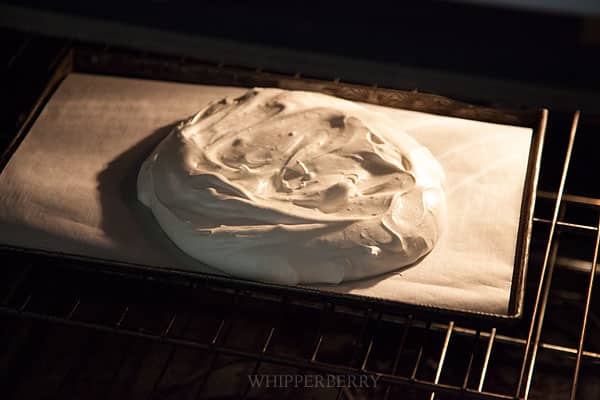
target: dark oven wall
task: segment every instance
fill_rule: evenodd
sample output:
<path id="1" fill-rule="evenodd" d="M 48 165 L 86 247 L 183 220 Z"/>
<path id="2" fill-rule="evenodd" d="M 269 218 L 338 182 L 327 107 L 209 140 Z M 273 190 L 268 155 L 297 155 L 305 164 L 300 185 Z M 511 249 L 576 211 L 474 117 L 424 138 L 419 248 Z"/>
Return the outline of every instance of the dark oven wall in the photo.
<path id="1" fill-rule="evenodd" d="M 53 2 L 5 0 L 3 15 L 0 20 L 5 25 L 52 35 L 203 58 L 209 61 L 243 65 L 291 73 L 301 73 L 320 77 L 432 92 L 471 101 L 572 109 L 577 107 L 598 110 L 599 58 L 594 56 L 600 48 L 599 20 L 600 10 L 592 6 L 579 12 L 551 12 L 547 10 L 517 8 L 489 6 L 489 2 L 443 2 L 433 1 L 389 3 L 320 2 L 271 2 L 267 3 L 234 1 L 206 2 L 188 2 L 165 0 L 138 2 L 78 2 L 61 0 Z"/>

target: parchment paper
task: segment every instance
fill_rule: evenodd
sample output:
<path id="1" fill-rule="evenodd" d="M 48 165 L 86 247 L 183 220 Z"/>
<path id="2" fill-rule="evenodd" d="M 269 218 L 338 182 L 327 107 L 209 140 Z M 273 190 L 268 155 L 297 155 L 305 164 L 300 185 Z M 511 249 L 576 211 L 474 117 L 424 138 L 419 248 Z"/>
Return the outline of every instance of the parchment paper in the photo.
<path id="1" fill-rule="evenodd" d="M 193 114 L 210 101 L 243 93 L 247 89 L 183 84 L 80 74 L 70 74 L 59 87 L 0 176 L 0 244 L 61 252 L 118 261 L 214 273 L 221 273 L 193 260 L 179 251 L 161 231 L 150 212 L 136 200 L 136 177 L 140 164 L 176 122 Z M 445 188 L 449 213 L 447 228 L 434 250 L 420 263 L 403 271 L 340 285 L 318 285 L 321 290 L 349 293 L 451 309 L 502 314 L 507 314 L 514 261 L 521 200 L 532 133 L 531 129 L 485 123 L 368 105 L 386 113 L 398 123 L 398 128 L 406 131 L 431 150 L 444 167 L 447 177 Z"/>

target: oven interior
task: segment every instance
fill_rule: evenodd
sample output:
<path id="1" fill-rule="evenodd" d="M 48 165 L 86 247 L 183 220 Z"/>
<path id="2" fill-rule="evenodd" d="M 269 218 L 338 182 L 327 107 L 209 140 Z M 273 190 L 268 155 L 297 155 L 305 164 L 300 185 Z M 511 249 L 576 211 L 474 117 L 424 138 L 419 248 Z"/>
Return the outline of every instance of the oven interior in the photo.
<path id="1" fill-rule="evenodd" d="M 0 275 L 0 389 L 3 398 L 126 398 L 130 399 L 255 398 L 372 398 L 433 399 L 595 398 L 600 396 L 600 320 L 595 276 L 600 236 L 600 194 L 595 179 L 595 136 L 600 125 L 600 117 L 575 110 L 559 111 L 549 110 L 535 210 L 523 318 L 508 324 L 386 308 L 255 288 L 238 287 L 223 282 L 162 273 L 86 267 L 85 262 L 3 251 Z M 2 54 L 2 103 L 1 148 L 6 148 L 28 121 L 51 75 L 76 42 L 7 30 L 1 32 L 5 45 Z M 380 380 L 376 388 L 255 388 L 248 382 L 248 374 L 376 374 Z M 97 54 L 112 54 L 111 46 L 99 46 Z M 185 66 L 185 58 L 175 61 Z"/>

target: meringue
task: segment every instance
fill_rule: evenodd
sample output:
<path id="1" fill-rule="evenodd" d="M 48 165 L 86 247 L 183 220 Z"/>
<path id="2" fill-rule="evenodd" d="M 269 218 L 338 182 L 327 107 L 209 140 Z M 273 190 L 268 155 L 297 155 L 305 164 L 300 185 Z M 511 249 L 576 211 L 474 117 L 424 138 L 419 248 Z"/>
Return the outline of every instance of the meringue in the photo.
<path id="1" fill-rule="evenodd" d="M 138 199 L 149 208 L 168 237 L 184 252 L 190 256 L 236 277 L 287 284 L 320 283 L 336 284 L 344 281 L 364 278 L 399 269 L 415 263 L 431 251 L 439 239 L 446 220 L 446 204 L 443 190 L 444 172 L 430 152 L 405 133 L 396 128 L 386 116 L 355 103 L 319 93 L 256 88 L 235 99 L 227 98 L 209 105 L 188 120 L 179 124 L 157 147 L 143 164 L 138 175 L 137 187 Z"/>

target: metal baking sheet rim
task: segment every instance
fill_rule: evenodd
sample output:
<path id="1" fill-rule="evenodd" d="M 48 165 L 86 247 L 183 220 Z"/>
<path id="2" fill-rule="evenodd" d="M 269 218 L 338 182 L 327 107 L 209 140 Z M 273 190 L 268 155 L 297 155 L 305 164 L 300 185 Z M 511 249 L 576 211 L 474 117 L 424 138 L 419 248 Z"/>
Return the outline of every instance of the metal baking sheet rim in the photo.
<path id="1" fill-rule="evenodd" d="M 387 310 L 412 310 L 439 315 L 445 315 L 467 319 L 475 317 L 501 322 L 516 321 L 522 317 L 525 289 L 525 281 L 529 257 L 535 201 L 548 112 L 548 109 L 534 110 L 537 124 L 520 122 L 519 126 L 525 126 L 533 129 L 521 206 L 512 280 L 507 314 L 498 314 L 459 309 L 447 309 L 425 304 L 413 304 L 354 294 L 333 293 L 300 286 L 292 286 L 248 280 L 223 275 L 186 271 L 167 267 L 162 268 L 77 255 L 22 247 L 15 247 L 0 244 L 0 250 L 9 252 L 17 256 L 25 254 L 40 256 L 56 259 L 66 259 L 99 264 L 108 273 L 114 267 L 125 268 L 134 273 L 150 273 L 168 276 L 202 279 L 217 283 L 249 289 L 255 288 L 278 292 L 286 292 L 357 304 L 383 307 Z M 114 75 L 156 78 L 150 69 L 145 71 L 146 75 L 141 75 L 139 70 L 128 74 L 124 65 L 119 65 L 116 70 L 107 70 L 97 66 L 90 71 L 86 62 L 76 62 L 79 52 L 78 47 L 69 50 L 54 70 L 46 86 L 30 111 L 13 139 L 0 156 L 0 174 L 28 132 L 47 102 L 64 79 L 72 72 L 104 73 Z M 440 115 L 457 116 L 451 113 L 445 114 L 439 110 L 440 104 L 447 105 L 449 109 L 456 104 L 467 106 L 476 111 L 477 107 L 438 96 L 392 89 L 380 89 L 397 93 L 404 98 L 418 100 L 423 97 L 436 102 L 436 108 L 432 113 Z M 289 79 L 293 80 L 294 88 L 312 90 L 319 89 L 319 80 L 275 74 L 269 74 L 270 79 L 279 78 L 286 83 L 280 86 L 290 86 Z M 246 80 L 242 83 L 236 82 L 239 70 L 218 66 L 216 70 L 222 72 L 222 78 L 235 77 L 229 85 L 246 86 L 259 86 L 264 79 L 264 75 L 256 82 Z M 82 47 L 84 57 L 90 57 L 96 61 L 95 50 Z M 195 84 L 205 83 L 200 79 L 182 80 L 183 69 L 177 80 Z M 471 119 L 487 122 L 498 122 L 495 115 L 492 120 L 472 117 Z M 394 107 L 369 98 L 362 101 Z M 134 54 L 125 54 L 124 58 L 134 60 L 139 57 Z M 357 94 L 352 89 L 361 85 L 347 85 L 352 94 Z M 342 87 L 346 84 L 335 81 L 334 85 Z M 427 112 L 426 104 L 419 111 Z M 163 76 L 161 80 L 173 80 Z M 330 82 L 322 81 L 324 85 Z M 372 91 L 378 88 L 368 88 Z"/>

